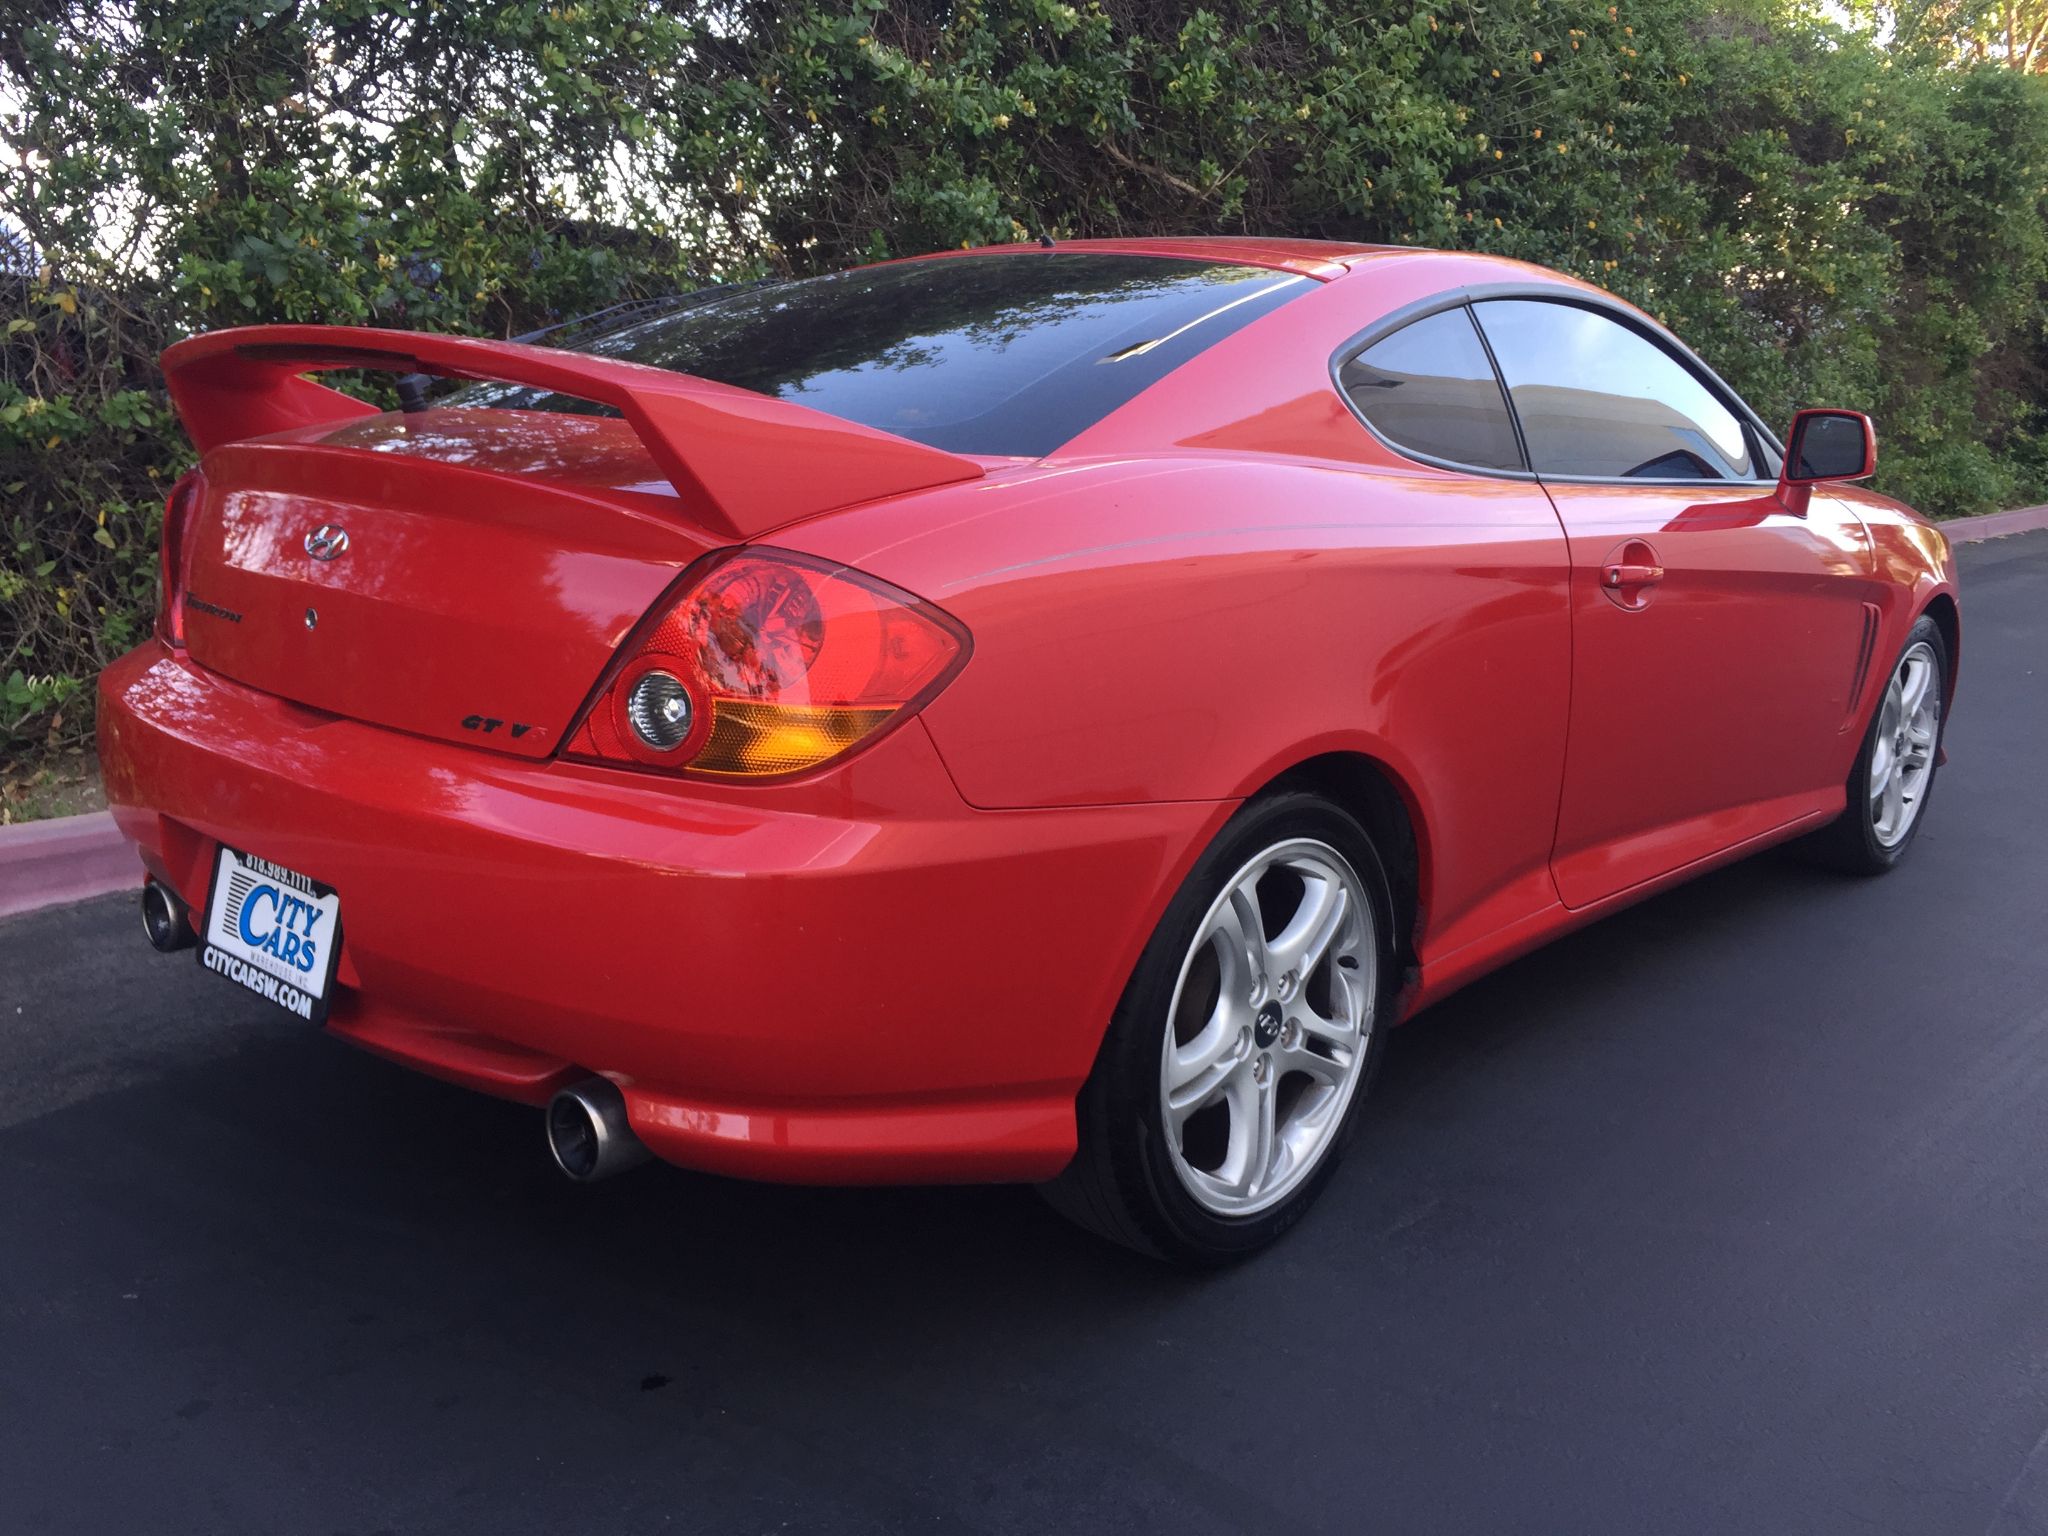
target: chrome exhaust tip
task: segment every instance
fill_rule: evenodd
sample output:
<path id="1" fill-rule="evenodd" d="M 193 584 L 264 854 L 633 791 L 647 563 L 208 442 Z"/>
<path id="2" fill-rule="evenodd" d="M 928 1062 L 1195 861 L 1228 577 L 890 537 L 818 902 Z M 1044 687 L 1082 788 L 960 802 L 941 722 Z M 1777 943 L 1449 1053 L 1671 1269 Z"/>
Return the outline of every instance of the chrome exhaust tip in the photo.
<path id="1" fill-rule="evenodd" d="M 548 1104 L 545 1125 L 548 1148 L 558 1168 L 573 1181 L 590 1182 L 623 1171 L 650 1159 L 650 1152 L 630 1128 L 626 1103 L 618 1087 L 606 1078 L 593 1077 L 560 1089 Z"/>
<path id="2" fill-rule="evenodd" d="M 197 941 L 185 907 L 168 888 L 154 878 L 145 881 L 141 895 L 141 910 L 146 937 L 153 948 L 160 952 L 169 953 L 192 947 Z"/>

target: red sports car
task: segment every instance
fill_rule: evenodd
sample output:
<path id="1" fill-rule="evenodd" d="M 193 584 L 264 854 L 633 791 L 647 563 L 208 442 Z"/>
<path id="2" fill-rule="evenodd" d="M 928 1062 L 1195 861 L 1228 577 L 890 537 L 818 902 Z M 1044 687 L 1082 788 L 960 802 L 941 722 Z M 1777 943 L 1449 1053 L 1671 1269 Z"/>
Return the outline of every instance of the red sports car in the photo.
<path id="1" fill-rule="evenodd" d="M 200 336 L 165 354 L 170 390 L 203 459 L 169 498 L 158 633 L 101 679 L 100 746 L 115 815 L 142 855 L 149 936 L 332 1034 L 451 1081 L 541 1106 L 562 1169 L 590 1179 L 647 1156 L 742 1177 L 808 1181 L 1042 1181 L 1060 1209 L 1113 1238 L 1182 1262 L 1218 1262 L 1271 1241 L 1331 1175 L 1390 1025 L 1541 941 L 1702 870 L 1797 835 L 1854 871 L 1896 864 L 1925 814 L 1959 655 L 1954 565 L 1941 532 L 1896 502 L 1850 487 L 1874 468 L 1872 429 L 1854 412 L 1802 411 L 1784 447 L 1737 395 L 1650 317 L 1575 279 L 1488 256 L 1273 240 L 1207 239 L 992 249 L 694 294 L 601 323 L 580 350 L 365 329 L 278 325 Z M 398 372 L 406 409 L 386 413 L 306 377 L 325 369 Z"/>

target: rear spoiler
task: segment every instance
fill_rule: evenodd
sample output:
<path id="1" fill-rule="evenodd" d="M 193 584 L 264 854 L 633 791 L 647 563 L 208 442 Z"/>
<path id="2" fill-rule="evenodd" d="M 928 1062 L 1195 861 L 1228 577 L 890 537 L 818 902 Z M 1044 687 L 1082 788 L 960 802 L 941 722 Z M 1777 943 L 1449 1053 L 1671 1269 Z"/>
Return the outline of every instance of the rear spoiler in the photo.
<path id="1" fill-rule="evenodd" d="M 375 407 L 302 376 L 322 370 L 357 369 L 514 384 L 560 393 L 618 408 L 690 509 L 692 519 L 722 537 L 749 538 L 796 519 L 841 506 L 980 477 L 984 468 L 969 459 L 771 396 L 649 366 L 511 342 L 360 327 L 275 324 L 206 333 L 171 346 L 161 358 L 170 393 L 192 440 L 202 454 L 220 444 L 379 413 Z"/>

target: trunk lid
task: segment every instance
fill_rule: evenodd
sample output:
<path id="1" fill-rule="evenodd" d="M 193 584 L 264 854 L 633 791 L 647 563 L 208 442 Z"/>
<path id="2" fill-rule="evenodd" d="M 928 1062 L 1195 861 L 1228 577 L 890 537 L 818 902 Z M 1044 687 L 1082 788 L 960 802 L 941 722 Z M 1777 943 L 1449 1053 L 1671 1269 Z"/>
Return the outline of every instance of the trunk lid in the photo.
<path id="1" fill-rule="evenodd" d="M 510 342 L 352 327 L 284 325 L 213 332 L 175 344 L 163 356 L 167 386 L 201 455 L 199 500 L 165 543 L 166 566 L 183 592 L 184 643 L 194 661 L 245 684 L 322 711 L 528 757 L 547 756 L 566 738 L 619 643 L 686 565 L 703 553 L 840 506 L 981 478 L 984 464 L 771 396 L 640 364 Z M 353 369 L 503 383 L 595 404 L 617 415 L 461 408 L 386 414 L 307 375 Z"/>
<path id="2" fill-rule="evenodd" d="M 533 412 L 443 410 L 408 416 L 377 416 L 217 448 L 207 456 L 186 565 L 186 645 L 194 661 L 243 684 L 337 715 L 525 757 L 543 757 L 559 747 L 618 644 L 689 562 L 721 542 L 695 524 L 630 427 L 618 419 Z"/>

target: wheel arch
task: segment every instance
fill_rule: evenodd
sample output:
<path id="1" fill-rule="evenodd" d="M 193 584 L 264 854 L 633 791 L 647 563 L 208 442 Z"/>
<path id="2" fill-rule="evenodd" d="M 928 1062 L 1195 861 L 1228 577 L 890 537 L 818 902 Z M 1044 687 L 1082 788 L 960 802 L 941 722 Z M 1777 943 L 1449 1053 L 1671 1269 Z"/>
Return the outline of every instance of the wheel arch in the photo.
<path id="1" fill-rule="evenodd" d="M 1413 788 L 1385 761 L 1356 750 L 1333 750 L 1307 757 L 1276 773 L 1249 798 L 1285 789 L 1310 789 L 1357 818 L 1372 838 L 1386 865 L 1390 901 L 1397 929 L 1395 954 L 1404 971 L 1416 966 L 1415 946 L 1429 894 L 1427 825 Z"/>
<path id="2" fill-rule="evenodd" d="M 1953 709 L 1960 668 L 1960 610 L 1953 593 L 1944 590 L 1934 594 L 1922 608 L 1921 615 L 1933 619 L 1941 633 L 1947 653 L 1948 675 L 1944 680 L 1946 687 L 1945 708 Z"/>

